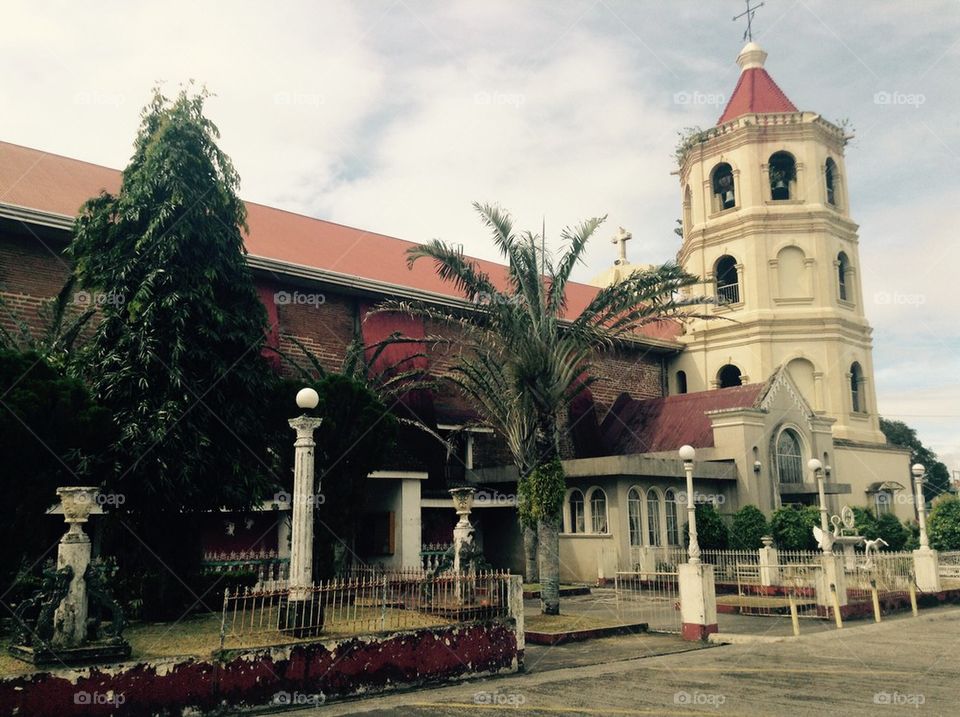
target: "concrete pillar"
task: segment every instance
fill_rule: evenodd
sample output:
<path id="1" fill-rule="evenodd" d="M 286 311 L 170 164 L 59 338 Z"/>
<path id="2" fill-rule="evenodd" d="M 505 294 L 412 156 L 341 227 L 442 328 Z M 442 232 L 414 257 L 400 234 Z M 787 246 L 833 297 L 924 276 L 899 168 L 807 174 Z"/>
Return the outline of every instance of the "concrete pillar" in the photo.
<path id="1" fill-rule="evenodd" d="M 525 646 L 525 628 L 524 611 L 523 588 L 523 577 L 518 575 L 511 575 L 509 578 L 508 595 L 508 610 L 509 616 L 515 620 L 517 635 L 516 635 L 518 655 L 518 660 L 521 665 L 522 663 Z"/>
<path id="2" fill-rule="evenodd" d="M 71 523 L 71 528 L 61 539 L 58 549 L 57 568 L 72 567 L 73 575 L 67 594 L 55 612 L 54 619 L 54 634 L 51 641 L 54 647 L 59 648 L 77 647 L 83 644 L 86 638 L 86 626 L 88 614 L 88 604 L 86 583 L 84 576 L 91 559 L 91 542 L 78 523 Z"/>
<path id="3" fill-rule="evenodd" d="M 771 538 L 763 537 L 763 547 L 758 550 L 759 560 L 759 578 L 761 586 L 774 586 L 780 584 L 779 556 L 777 549 L 773 547 Z"/>
<path id="4" fill-rule="evenodd" d="M 938 555 L 937 551 L 927 548 L 922 548 L 913 551 L 913 561 L 917 587 L 921 592 L 930 593 L 936 593 L 941 591 L 941 587 L 939 574 Z"/>
<path id="5" fill-rule="evenodd" d="M 290 420 L 289 425 L 296 431 L 295 452 L 294 485 L 292 501 L 290 569 L 289 584 L 291 601 L 307 599 L 309 590 L 313 586 L 312 571 L 315 499 L 314 494 L 314 455 L 315 443 L 313 435 L 322 420 L 304 415 Z"/>
<path id="6" fill-rule="evenodd" d="M 816 599 L 818 610 L 828 615 L 833 615 L 834 602 L 830 585 L 835 586 L 838 603 L 841 609 L 847 605 L 847 595 L 845 573 L 841 558 L 832 554 L 825 554 L 820 557 L 820 569 L 817 576 L 816 587 Z"/>
<path id="7" fill-rule="evenodd" d="M 281 511 L 281 516 L 278 521 L 277 531 L 278 549 L 277 553 L 279 559 L 289 559 L 291 550 L 291 517 L 288 511 Z"/>
<path id="8" fill-rule="evenodd" d="M 421 484 L 419 479 L 403 479 L 400 488 L 400 525 L 399 546 L 400 550 L 399 565 L 405 568 L 421 568 L 421 561 L 422 533 L 420 504 L 421 500 Z"/>
<path id="9" fill-rule="evenodd" d="M 685 563 L 678 566 L 678 573 L 681 615 L 681 637 L 686 640 L 706 640 L 709 634 L 718 632 L 716 598 L 713 565 L 701 563 Z"/>
<path id="10" fill-rule="evenodd" d="M 844 565 L 844 569 L 852 571 L 856 569 L 856 559 L 857 557 L 854 544 L 850 542 L 843 542 L 841 546 Z"/>

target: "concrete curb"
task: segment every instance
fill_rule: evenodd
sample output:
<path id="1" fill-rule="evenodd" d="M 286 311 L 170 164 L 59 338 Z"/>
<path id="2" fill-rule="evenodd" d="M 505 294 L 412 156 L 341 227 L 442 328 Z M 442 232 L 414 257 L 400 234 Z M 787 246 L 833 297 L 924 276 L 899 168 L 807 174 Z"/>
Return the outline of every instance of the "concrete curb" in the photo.
<path id="1" fill-rule="evenodd" d="M 646 633 L 648 629 L 648 623 L 629 624 L 553 633 L 541 632 L 526 630 L 525 635 L 525 641 L 531 644 L 552 646 L 618 635 Z"/>

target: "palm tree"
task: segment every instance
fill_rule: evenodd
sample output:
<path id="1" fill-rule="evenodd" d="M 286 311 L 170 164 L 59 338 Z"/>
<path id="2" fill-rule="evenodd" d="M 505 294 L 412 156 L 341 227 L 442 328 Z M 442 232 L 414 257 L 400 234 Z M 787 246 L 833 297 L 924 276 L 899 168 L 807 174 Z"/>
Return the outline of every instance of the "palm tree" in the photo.
<path id="1" fill-rule="evenodd" d="M 44 302 L 38 311 L 37 318 L 42 325 L 39 333 L 34 333 L 25 317 L 10 307 L 0 295 L 0 307 L 7 315 L 7 320 L 17 328 L 14 332 L 6 328 L 0 322 L 0 348 L 22 352 L 35 351 L 60 372 L 69 373 L 77 359 L 77 352 L 83 342 L 83 333 L 87 324 L 96 313 L 95 308 L 88 308 L 92 298 L 88 292 L 75 292 L 77 280 L 71 275 L 55 297 Z"/>
<path id="2" fill-rule="evenodd" d="M 399 301 L 382 304 L 378 310 L 399 311 L 456 324 L 461 330 L 456 342 L 468 348 L 453 368 L 451 379 L 475 403 L 483 419 L 505 439 L 519 474 L 518 509 L 526 547 L 536 545 L 543 613 L 559 613 L 559 523 L 566 486 L 560 455 L 561 430 L 571 402 L 594 382 L 589 366 L 596 354 L 631 339 L 641 326 L 672 316 L 700 316 L 686 313 L 691 302 L 680 298 L 681 291 L 700 281 L 673 264 L 634 273 L 618 283 L 598 290 L 584 310 L 574 318 L 566 317 L 566 288 L 573 270 L 582 259 L 587 242 L 606 217 L 592 219 L 560 233 L 566 245 L 557 261 L 546 251 L 543 236 L 528 232 L 515 233 L 510 215 L 496 206 L 474 204 L 507 265 L 507 285 L 501 288 L 456 246 L 437 240 L 409 249 L 408 266 L 423 258 L 433 259 L 438 276 L 452 283 L 473 307 L 463 314 L 442 311 L 432 306 Z M 427 337 L 437 343 L 451 338 Z"/>

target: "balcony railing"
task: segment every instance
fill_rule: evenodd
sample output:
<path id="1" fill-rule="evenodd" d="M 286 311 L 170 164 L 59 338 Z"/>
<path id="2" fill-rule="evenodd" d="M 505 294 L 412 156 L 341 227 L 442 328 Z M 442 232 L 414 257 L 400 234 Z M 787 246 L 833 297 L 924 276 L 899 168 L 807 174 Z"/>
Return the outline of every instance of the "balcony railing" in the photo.
<path id="1" fill-rule="evenodd" d="M 733 284 L 718 285 L 716 291 L 717 303 L 722 305 L 725 304 L 734 304 L 740 302 L 739 283 L 731 283 Z"/>

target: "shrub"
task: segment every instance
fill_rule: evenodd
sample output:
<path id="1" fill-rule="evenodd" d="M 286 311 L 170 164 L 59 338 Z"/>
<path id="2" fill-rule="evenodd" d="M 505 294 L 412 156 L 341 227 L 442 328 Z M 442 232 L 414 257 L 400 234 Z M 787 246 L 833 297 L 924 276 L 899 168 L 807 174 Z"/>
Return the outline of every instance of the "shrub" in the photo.
<path id="1" fill-rule="evenodd" d="M 769 526 L 764 515 L 755 505 L 745 505 L 734 514 L 732 526 L 730 532 L 730 547 L 734 549 L 747 550 L 760 548 L 762 544 L 761 538 L 769 533 Z"/>
<path id="2" fill-rule="evenodd" d="M 854 525 L 855 534 L 862 536 L 868 540 L 872 540 L 881 537 L 879 531 L 876 519 L 871 510 L 853 506 L 852 511 L 855 517 L 855 527 Z"/>
<path id="3" fill-rule="evenodd" d="M 960 501 L 954 496 L 936 503 L 931 513 L 929 523 L 929 536 L 931 547 L 937 550 L 960 550 Z"/>
<path id="4" fill-rule="evenodd" d="M 909 528 L 899 521 L 895 515 L 889 513 L 880 516 L 876 521 L 876 529 L 879 537 L 886 541 L 891 551 L 900 551 L 905 549 L 912 536 Z"/>
<path id="5" fill-rule="evenodd" d="M 790 550 L 813 550 L 817 548 L 817 543 L 812 531 L 813 527 L 819 524 L 819 510 L 813 506 L 800 506 L 792 505 L 783 507 L 774 512 L 770 522 L 770 531 L 778 548 Z"/>
<path id="6" fill-rule="evenodd" d="M 701 550 L 718 550 L 727 549 L 729 542 L 729 532 L 721 517 L 714 507 L 708 503 L 698 503 L 695 508 L 695 512 L 697 524 L 698 544 Z M 689 524 L 684 524 L 684 544 L 689 548 Z"/>

